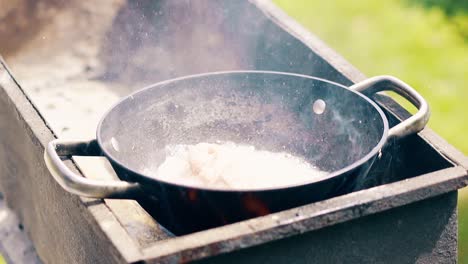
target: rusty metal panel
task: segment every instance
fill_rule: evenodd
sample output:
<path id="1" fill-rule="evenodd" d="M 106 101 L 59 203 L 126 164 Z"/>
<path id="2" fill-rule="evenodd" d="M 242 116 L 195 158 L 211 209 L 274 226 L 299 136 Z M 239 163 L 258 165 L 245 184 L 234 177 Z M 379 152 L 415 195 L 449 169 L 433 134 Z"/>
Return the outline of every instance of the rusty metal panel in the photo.
<path id="1" fill-rule="evenodd" d="M 47 263 L 66 263 L 72 259 L 80 263 L 96 263 L 125 262 L 137 258 L 138 251 L 111 212 L 102 202 L 90 200 L 83 200 L 66 192 L 51 178 L 42 158 L 44 146 L 47 142 L 53 139 L 53 135 L 36 110 L 11 77 L 1 61 L 0 67 L 0 188 L 9 207 L 13 208 L 32 240 L 40 258 Z M 108 238 L 110 234 L 115 238 L 126 244 L 125 248 L 114 245 Z"/>
<path id="2" fill-rule="evenodd" d="M 457 263 L 457 195 L 453 192 L 377 214 L 364 217 L 297 236 L 204 260 L 196 263 L 353 263 Z"/>

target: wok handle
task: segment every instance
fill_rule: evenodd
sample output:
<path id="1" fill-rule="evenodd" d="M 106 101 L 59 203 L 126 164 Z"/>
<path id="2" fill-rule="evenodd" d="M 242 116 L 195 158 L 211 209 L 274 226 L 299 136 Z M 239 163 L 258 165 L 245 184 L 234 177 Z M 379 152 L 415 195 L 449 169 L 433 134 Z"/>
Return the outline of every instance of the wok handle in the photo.
<path id="1" fill-rule="evenodd" d="M 82 196 L 96 198 L 113 198 L 132 199 L 136 198 L 141 191 L 139 183 L 133 183 L 121 181 L 103 181 L 88 179 L 77 174 L 67 167 L 60 157 L 65 156 L 70 159 L 72 155 L 81 156 L 100 156 L 100 148 L 95 140 L 87 141 L 74 141 L 57 139 L 49 142 L 44 153 L 44 160 L 49 171 L 62 188 L 71 193 Z"/>
<path id="2" fill-rule="evenodd" d="M 381 91 L 391 91 L 395 92 L 406 99 L 419 109 L 416 114 L 389 129 L 388 140 L 402 138 L 409 135 L 417 133 L 425 127 L 430 117 L 430 109 L 425 99 L 415 90 L 407 84 L 397 78 L 390 76 L 377 76 L 365 80 L 349 87 L 349 89 L 369 95 L 372 95 Z"/>

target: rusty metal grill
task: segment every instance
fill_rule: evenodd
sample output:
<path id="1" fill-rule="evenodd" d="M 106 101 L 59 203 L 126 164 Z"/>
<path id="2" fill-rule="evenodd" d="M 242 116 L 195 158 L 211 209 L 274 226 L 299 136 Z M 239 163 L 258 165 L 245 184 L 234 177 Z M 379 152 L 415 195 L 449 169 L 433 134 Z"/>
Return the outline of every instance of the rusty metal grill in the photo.
<path id="1" fill-rule="evenodd" d="M 0 14 L 0 39 L 0 53 L 3 57 L 0 67 L 0 187 L 8 203 L 19 216 L 34 243 L 39 256 L 44 262 L 63 263 L 71 260 L 82 263 L 186 262 L 196 260 L 207 263 L 276 262 L 354 262 L 366 263 L 385 262 L 405 263 L 420 261 L 430 263 L 455 262 L 457 246 L 456 190 L 468 184 L 468 160 L 429 129 L 391 146 L 363 182 L 361 190 L 342 196 L 217 228 L 177 237 L 160 225 L 153 208 L 133 200 L 98 200 L 75 197 L 65 192 L 55 183 L 45 167 L 42 156 L 45 145 L 54 138 L 93 138 L 97 122 L 104 112 L 122 96 L 151 83 L 178 76 L 209 71 L 247 69 L 294 72 L 319 77 L 347 85 L 363 80 L 363 75 L 267 0 L 238 1 L 102 1 L 91 3 L 84 1 L 40 1 L 15 0 L 10 3 L 19 7 Z M 75 157 L 75 165 L 86 178 L 115 179 L 116 175 L 105 159 Z M 409 115 L 403 108 L 387 97 L 380 95 L 377 99 L 393 126 Z M 6 27 L 4 21 L 12 17 L 19 19 Z"/>

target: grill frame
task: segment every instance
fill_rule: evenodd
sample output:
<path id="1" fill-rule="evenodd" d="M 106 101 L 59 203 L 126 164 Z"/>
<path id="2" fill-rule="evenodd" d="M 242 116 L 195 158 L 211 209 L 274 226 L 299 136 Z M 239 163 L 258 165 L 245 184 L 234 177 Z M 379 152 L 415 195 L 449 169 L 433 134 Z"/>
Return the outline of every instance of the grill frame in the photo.
<path id="1" fill-rule="evenodd" d="M 442 226 L 438 238 L 432 237 L 431 245 L 422 247 L 417 246 L 406 254 L 401 253 L 399 262 L 407 257 L 424 258 L 429 262 L 448 262 L 456 260 L 457 232 L 456 207 L 456 190 L 468 184 L 468 159 L 427 127 L 419 135 L 406 139 L 402 146 L 430 159 L 438 160 L 443 168 L 427 172 L 415 177 L 406 178 L 405 174 L 415 174 L 419 169 L 415 167 L 390 180 L 383 177 L 383 183 L 370 183 L 378 186 L 320 202 L 241 222 L 180 237 L 174 237 L 160 226 L 135 201 L 124 201 L 98 200 L 74 197 L 62 190 L 53 181 L 42 161 L 42 155 L 45 145 L 56 136 L 48 124 L 54 122 L 42 115 L 20 86 L 21 80 L 16 81 L 13 73 L 2 60 L 0 69 L 0 121 L 9 125 L 2 127 L 5 136 L 0 139 L 0 152 L 9 153 L 0 157 L 0 166 L 6 173 L 1 174 L 0 186 L 9 205 L 16 211 L 33 241 L 40 257 L 47 262 L 58 262 L 74 259 L 78 262 L 179 262 L 185 262 L 225 254 L 221 256 L 204 260 L 211 263 L 225 263 L 231 261 L 265 260 L 272 256 L 273 249 L 294 250 L 284 256 L 291 258 L 304 253 L 304 263 L 317 258 L 311 251 L 324 252 L 318 244 L 311 248 L 297 246 L 329 237 L 340 238 L 339 230 L 353 230 L 364 223 L 369 224 L 368 229 L 360 229 L 363 234 L 372 230 L 372 225 L 379 227 L 386 226 L 378 223 L 402 220 L 403 230 L 414 230 L 410 237 L 420 237 L 418 241 L 422 244 L 424 229 L 418 229 L 418 223 L 404 222 L 419 212 L 423 216 L 432 212 L 441 217 L 425 218 L 426 227 Z M 328 77 L 333 81 L 349 84 L 365 79 L 361 73 L 268 1 L 251 1 L 251 8 L 257 8 L 281 30 L 302 43 L 336 71 Z M 381 95 L 376 99 L 386 111 L 392 125 L 409 116 L 407 112 L 390 98 Z M 98 174 L 92 170 L 96 163 L 74 159 L 85 176 L 94 177 Z M 355 256 L 366 252 L 353 252 L 351 248 L 344 251 L 343 256 Z M 389 243 L 405 238 L 400 235 L 383 239 Z M 371 262 L 384 256 L 367 255 L 364 262 Z M 426 254 L 428 249 L 432 250 L 430 255 Z M 106 177 L 113 177 L 109 171 Z"/>

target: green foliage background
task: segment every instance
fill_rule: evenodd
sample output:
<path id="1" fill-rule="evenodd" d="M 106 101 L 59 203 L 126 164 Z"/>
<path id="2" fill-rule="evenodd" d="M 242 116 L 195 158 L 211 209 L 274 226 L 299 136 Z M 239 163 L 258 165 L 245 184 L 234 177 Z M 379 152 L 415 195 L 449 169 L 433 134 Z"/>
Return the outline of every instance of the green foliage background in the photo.
<path id="1" fill-rule="evenodd" d="M 275 0 L 276 4 L 319 37 L 364 73 L 368 76 L 384 74 L 394 75 L 416 88 L 428 101 L 431 107 L 432 114 L 429 126 L 444 138 L 463 152 L 468 154 L 468 119 L 468 0 L 393 0 L 385 1 L 363 0 L 331 0 L 327 1 L 311 0 Z M 459 200 L 459 263 L 468 263 L 468 191 L 462 189 Z"/>

